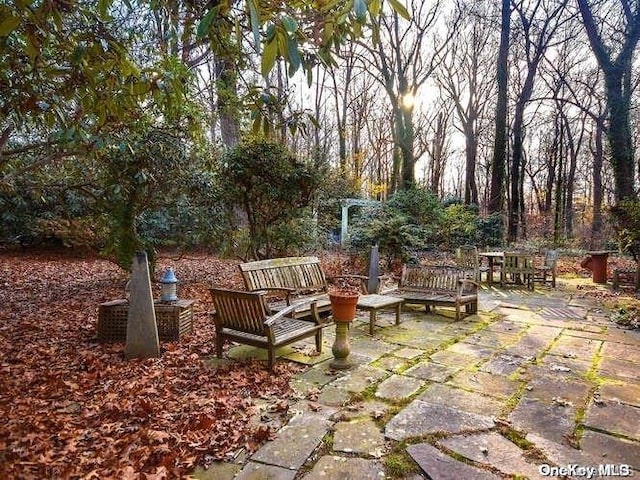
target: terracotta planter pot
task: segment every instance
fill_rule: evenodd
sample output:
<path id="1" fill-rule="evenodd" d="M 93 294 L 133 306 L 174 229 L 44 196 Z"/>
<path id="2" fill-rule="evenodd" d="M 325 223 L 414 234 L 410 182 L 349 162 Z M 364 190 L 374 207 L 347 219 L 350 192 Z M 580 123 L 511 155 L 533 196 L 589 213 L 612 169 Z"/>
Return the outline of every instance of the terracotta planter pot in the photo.
<path id="1" fill-rule="evenodd" d="M 337 322 L 350 322 L 355 318 L 356 312 L 356 306 L 360 295 L 351 293 L 334 292 L 329 294 L 329 296 L 332 308 L 333 320 Z"/>

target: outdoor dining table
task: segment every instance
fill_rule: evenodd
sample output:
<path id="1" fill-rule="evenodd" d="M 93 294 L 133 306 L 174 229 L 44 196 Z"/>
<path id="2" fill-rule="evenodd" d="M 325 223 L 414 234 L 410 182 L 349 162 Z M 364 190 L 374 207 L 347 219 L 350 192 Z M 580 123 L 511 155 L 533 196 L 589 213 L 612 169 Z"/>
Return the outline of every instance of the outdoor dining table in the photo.
<path id="1" fill-rule="evenodd" d="M 493 269 L 497 258 L 500 262 L 504 257 L 504 251 L 489 251 L 487 252 L 479 252 L 477 256 L 487 258 L 488 262 L 487 283 L 490 288 L 493 283 Z"/>

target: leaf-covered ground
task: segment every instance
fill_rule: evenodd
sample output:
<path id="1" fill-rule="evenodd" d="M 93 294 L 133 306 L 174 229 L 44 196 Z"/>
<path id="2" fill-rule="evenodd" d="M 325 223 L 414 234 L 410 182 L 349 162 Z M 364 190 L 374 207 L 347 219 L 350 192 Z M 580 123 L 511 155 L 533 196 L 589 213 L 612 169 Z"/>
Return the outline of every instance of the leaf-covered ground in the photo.
<path id="1" fill-rule="evenodd" d="M 124 344 L 98 344 L 96 338 L 97 311 L 100 303 L 121 297 L 127 275 L 112 263 L 94 258 L 75 258 L 66 254 L 0 253 L 0 268 L 0 478 L 178 478 L 200 465 L 243 451 L 251 452 L 273 432 L 260 423 L 251 420 L 257 412 L 256 399 L 285 399 L 291 395 L 287 382 L 297 366 L 279 361 L 272 376 L 261 363 L 239 363 L 216 368 L 207 365 L 207 360 L 215 355 L 215 332 L 206 312 L 210 309 L 207 287 L 214 284 L 230 287 L 242 285 L 235 263 L 201 255 L 177 260 L 160 259 L 160 267 L 173 264 L 181 281 L 179 296 L 196 299 L 194 332 L 179 342 L 161 342 L 162 357 L 148 360 L 123 360 Z"/>
<path id="2" fill-rule="evenodd" d="M 156 359 L 124 361 L 124 344 L 98 344 L 95 336 L 99 303 L 122 297 L 127 274 L 113 264 L 93 256 L 75 257 L 67 253 L 0 252 L 0 478 L 38 479 L 61 478 L 178 478 L 189 473 L 195 466 L 236 455 L 240 452 L 251 453 L 273 433 L 269 423 L 260 422 L 262 402 L 283 413 L 292 394 L 287 382 L 298 366 L 282 361 L 276 363 L 275 374 L 269 375 L 263 363 L 237 362 L 215 368 L 206 361 L 215 356 L 215 332 L 207 314 L 211 307 L 207 289 L 213 285 L 242 288 L 235 261 L 223 261 L 211 256 L 191 254 L 180 259 L 160 258 L 158 271 L 169 265 L 174 266 L 180 280 L 179 297 L 196 299 L 194 331 L 179 342 L 162 342 L 162 356 Z M 339 273 L 363 271 L 362 262 L 335 254 L 322 256 L 323 268 L 329 277 Z M 580 268 L 580 258 L 561 258 L 558 268 L 562 275 L 588 277 L 590 273 Z M 589 290 L 585 295 L 602 295 L 602 301 L 623 300 L 619 292 Z M 621 266 L 615 258 L 611 265 Z M 434 261 L 442 262 L 442 253 Z M 158 283 L 154 297 L 159 297 Z"/>

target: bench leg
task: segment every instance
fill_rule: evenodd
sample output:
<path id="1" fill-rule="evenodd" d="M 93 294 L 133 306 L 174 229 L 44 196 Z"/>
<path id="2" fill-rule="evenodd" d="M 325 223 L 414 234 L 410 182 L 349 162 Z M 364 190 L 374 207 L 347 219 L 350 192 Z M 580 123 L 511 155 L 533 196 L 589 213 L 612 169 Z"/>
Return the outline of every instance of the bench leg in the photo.
<path id="1" fill-rule="evenodd" d="M 273 369 L 275 361 L 275 349 L 273 346 L 269 346 L 268 349 L 268 367 L 269 371 L 273 371 Z"/>
<path id="2" fill-rule="evenodd" d="M 316 349 L 318 353 L 322 353 L 322 330 L 321 328 L 316 332 L 315 339 L 316 345 Z"/>
<path id="3" fill-rule="evenodd" d="M 216 352 L 217 358 L 222 358 L 223 346 L 223 337 L 221 333 L 222 332 L 216 332 Z"/>
<path id="4" fill-rule="evenodd" d="M 458 304 L 456 304 L 456 321 L 459 321 L 460 319 L 460 305 Z"/>
<path id="5" fill-rule="evenodd" d="M 401 311 L 402 305 L 400 302 L 396 307 L 396 325 L 400 325 L 401 317 Z"/>
<path id="6" fill-rule="evenodd" d="M 374 335 L 374 330 L 377 317 L 377 311 L 375 308 L 370 311 L 369 333 L 370 335 Z"/>

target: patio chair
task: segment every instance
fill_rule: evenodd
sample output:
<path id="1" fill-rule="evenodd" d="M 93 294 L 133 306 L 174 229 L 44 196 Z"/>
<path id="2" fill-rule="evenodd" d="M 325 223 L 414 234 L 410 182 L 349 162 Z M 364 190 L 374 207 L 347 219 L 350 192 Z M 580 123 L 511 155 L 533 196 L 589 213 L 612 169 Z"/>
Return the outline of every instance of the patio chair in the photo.
<path id="1" fill-rule="evenodd" d="M 321 353 L 322 345 L 322 329 L 328 323 L 322 323 L 319 316 L 316 303 L 311 303 L 312 320 L 303 320 L 294 318 L 295 310 L 301 308 L 300 304 L 291 305 L 276 313 L 271 312 L 266 301 L 266 292 L 248 292 L 215 288 L 210 288 L 215 310 L 212 314 L 216 329 L 216 353 L 218 358 L 222 357 L 224 339 L 268 349 L 268 370 L 273 370 L 277 348 L 281 347 L 308 337 L 314 336 L 317 351 Z"/>
<path id="2" fill-rule="evenodd" d="M 502 288 L 509 279 L 515 284 L 525 284 L 529 290 L 534 290 L 534 273 L 535 275 L 533 255 L 519 252 L 505 252 L 502 267 L 501 265 L 500 282 Z"/>
<path id="3" fill-rule="evenodd" d="M 477 282 L 480 282 L 480 276 L 481 274 L 477 247 L 470 245 L 462 245 L 456 249 L 455 256 L 455 260 L 457 268 L 462 271 L 465 277 Z"/>
<path id="4" fill-rule="evenodd" d="M 551 285 L 554 289 L 556 286 L 556 267 L 558 256 L 557 250 L 550 249 L 545 252 L 544 260 L 542 265 L 534 268 L 535 272 L 534 280 L 540 282 L 544 285 L 546 285 L 548 275 L 550 278 Z"/>

